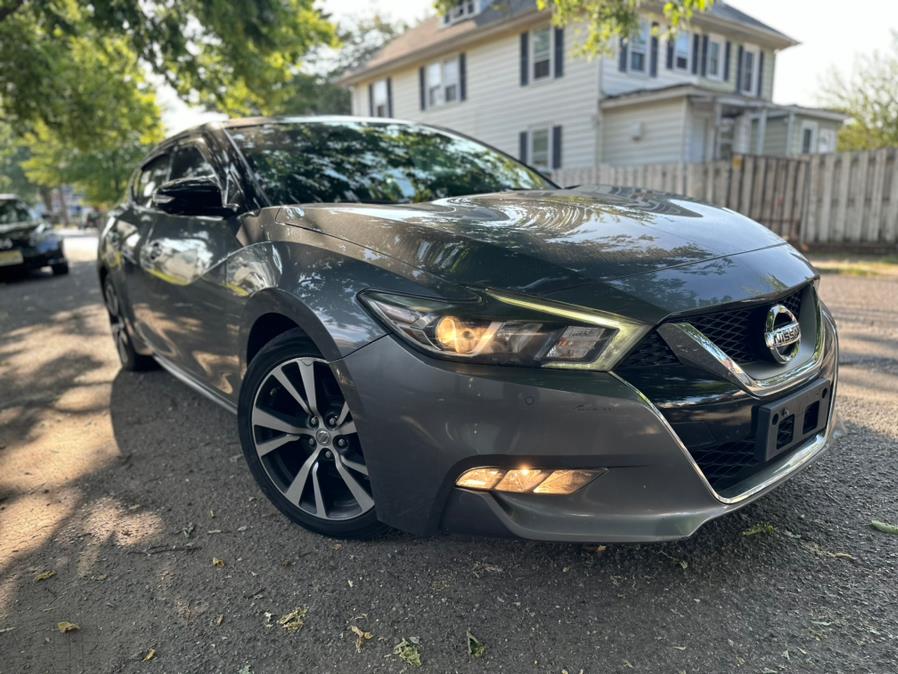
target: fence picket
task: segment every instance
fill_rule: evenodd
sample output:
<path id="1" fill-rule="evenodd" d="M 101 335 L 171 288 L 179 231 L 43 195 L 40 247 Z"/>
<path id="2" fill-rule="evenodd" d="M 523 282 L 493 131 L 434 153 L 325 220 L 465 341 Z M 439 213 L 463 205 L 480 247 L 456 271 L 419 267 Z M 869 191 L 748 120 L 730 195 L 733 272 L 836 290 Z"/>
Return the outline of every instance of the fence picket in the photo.
<path id="1" fill-rule="evenodd" d="M 638 187 L 682 194 L 741 212 L 788 238 L 809 243 L 858 243 L 871 244 L 894 243 L 898 240 L 898 147 L 876 151 L 781 158 L 737 154 L 730 160 L 688 164 L 677 163 L 618 166 L 605 165 L 556 171 L 553 178 L 561 184 L 605 184 Z"/>

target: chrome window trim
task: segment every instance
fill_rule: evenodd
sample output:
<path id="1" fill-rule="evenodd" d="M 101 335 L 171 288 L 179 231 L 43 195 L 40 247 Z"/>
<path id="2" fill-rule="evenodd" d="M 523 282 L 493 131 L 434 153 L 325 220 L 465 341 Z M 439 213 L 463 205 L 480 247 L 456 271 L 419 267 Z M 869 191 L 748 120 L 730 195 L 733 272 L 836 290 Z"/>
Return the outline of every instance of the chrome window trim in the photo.
<path id="1" fill-rule="evenodd" d="M 828 421 L 824 430 L 781 459 L 720 493 L 714 489 L 689 451 L 676 432 L 655 404 L 638 389 L 615 373 L 610 373 L 618 380 L 633 391 L 667 431 L 707 490 L 720 502 L 727 505 L 737 505 L 763 492 L 784 480 L 808 464 L 827 448 L 835 425 L 834 414 L 838 380 L 838 359 L 839 355 L 838 340 L 833 329 L 830 335 L 833 347 L 834 369 L 831 389 Z M 827 333 L 826 325 L 821 324 L 819 333 Z M 818 335 L 818 344 L 822 341 Z"/>

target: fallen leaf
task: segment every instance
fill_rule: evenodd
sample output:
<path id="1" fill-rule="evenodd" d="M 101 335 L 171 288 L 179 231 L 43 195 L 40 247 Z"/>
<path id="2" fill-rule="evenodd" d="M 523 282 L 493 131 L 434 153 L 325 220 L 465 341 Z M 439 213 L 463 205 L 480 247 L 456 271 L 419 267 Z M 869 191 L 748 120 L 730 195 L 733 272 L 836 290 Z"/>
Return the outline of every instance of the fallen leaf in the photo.
<path id="1" fill-rule="evenodd" d="M 802 544 L 805 549 L 813 553 L 823 557 L 827 557 L 839 559 L 845 559 L 853 561 L 857 561 L 855 557 L 849 553 L 843 552 L 833 552 L 825 549 L 815 543 L 811 542 Z"/>
<path id="2" fill-rule="evenodd" d="M 372 639 L 373 635 L 371 632 L 365 631 L 355 625 L 351 625 L 349 629 L 357 636 L 355 644 L 357 652 L 360 652 L 365 642 Z"/>
<path id="3" fill-rule="evenodd" d="M 593 553 L 598 555 L 602 554 L 608 550 L 606 545 L 595 544 L 597 545 L 584 545 L 583 548 L 585 552 Z"/>
<path id="4" fill-rule="evenodd" d="M 474 636 L 470 630 L 466 631 L 468 649 L 469 655 L 475 658 L 480 658 L 485 654 L 486 648 L 485 644 L 484 644 Z"/>
<path id="5" fill-rule="evenodd" d="M 680 646 L 674 645 L 673 648 L 677 650 L 684 651 L 688 648 L 685 646 Z"/>
<path id="6" fill-rule="evenodd" d="M 144 662 L 153 660 L 156 656 L 156 652 L 154 648 L 150 648 L 147 652 L 143 658 Z"/>
<path id="7" fill-rule="evenodd" d="M 225 564 L 223 560 L 217 558 L 213 558 L 212 561 L 212 566 L 217 567 L 223 567 Z"/>
<path id="8" fill-rule="evenodd" d="M 399 656 L 399 658 L 411 666 L 418 667 L 422 666 L 420 649 L 415 636 L 408 639 L 404 638 L 394 648 L 393 653 Z"/>
<path id="9" fill-rule="evenodd" d="M 293 610 L 279 618 L 277 622 L 287 631 L 293 633 L 300 631 L 304 626 L 304 621 L 308 613 L 308 608 L 299 608 Z"/>
<path id="10" fill-rule="evenodd" d="M 80 626 L 78 624 L 66 621 L 62 621 L 57 624 L 58 629 L 61 633 L 65 633 L 80 630 Z"/>
<path id="11" fill-rule="evenodd" d="M 223 624 L 224 616 L 225 615 L 221 614 L 215 619 L 215 624 L 219 626 Z"/>
<path id="12" fill-rule="evenodd" d="M 12 627 L 0 628 L 0 634 L 10 632 L 14 630 L 15 628 L 14 626 L 10 626 Z"/>
<path id="13" fill-rule="evenodd" d="M 35 576 L 35 581 L 38 582 L 44 581 L 49 579 L 56 575 L 56 572 L 52 570 L 48 570 L 40 573 Z"/>
<path id="14" fill-rule="evenodd" d="M 761 522 L 763 523 L 758 523 L 747 529 L 741 532 L 741 535 L 747 537 L 761 534 L 768 535 L 772 535 L 775 531 L 775 526 L 768 522 Z"/>
<path id="15" fill-rule="evenodd" d="M 877 520 L 873 520 L 870 524 L 871 527 L 881 532 L 894 535 L 898 535 L 898 525 L 891 524 L 881 521 Z"/>

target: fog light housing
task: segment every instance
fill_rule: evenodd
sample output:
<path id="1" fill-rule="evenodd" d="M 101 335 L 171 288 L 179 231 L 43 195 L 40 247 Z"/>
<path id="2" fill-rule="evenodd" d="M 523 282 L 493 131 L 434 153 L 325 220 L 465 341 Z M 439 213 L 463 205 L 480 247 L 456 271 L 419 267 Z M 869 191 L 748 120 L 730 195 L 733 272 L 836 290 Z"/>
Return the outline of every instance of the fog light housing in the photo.
<path id="1" fill-rule="evenodd" d="M 468 489 L 514 493 L 524 493 L 566 495 L 574 493 L 605 472 L 605 469 L 586 470 L 582 469 L 569 469 L 547 470 L 524 467 L 516 469 L 503 469 L 492 467 L 480 467 L 467 470 L 456 480 L 456 486 Z"/>

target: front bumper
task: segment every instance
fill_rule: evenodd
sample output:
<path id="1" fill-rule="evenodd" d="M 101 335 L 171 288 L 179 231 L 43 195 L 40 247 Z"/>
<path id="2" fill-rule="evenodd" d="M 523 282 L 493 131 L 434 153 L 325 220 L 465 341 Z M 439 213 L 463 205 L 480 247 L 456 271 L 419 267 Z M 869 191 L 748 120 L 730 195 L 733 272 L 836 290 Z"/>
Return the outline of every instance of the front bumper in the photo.
<path id="1" fill-rule="evenodd" d="M 834 326 L 828 316 L 822 325 L 830 342 L 820 372 L 832 381 L 829 420 L 823 431 L 742 481 L 720 493 L 714 490 L 663 413 L 635 387 L 613 373 L 474 366 L 431 359 L 409 351 L 391 337 L 384 337 L 334 363 L 351 406 L 365 451 L 379 518 L 391 526 L 422 535 L 440 530 L 513 536 L 529 539 L 580 542 L 625 542 L 658 541 L 688 537 L 706 522 L 748 504 L 809 464 L 827 447 L 833 422 L 838 348 Z M 493 493 L 459 489 L 453 483 L 463 471 L 476 466 L 523 466 L 552 468 L 606 468 L 608 472 L 571 496 Z"/>

